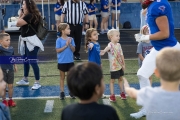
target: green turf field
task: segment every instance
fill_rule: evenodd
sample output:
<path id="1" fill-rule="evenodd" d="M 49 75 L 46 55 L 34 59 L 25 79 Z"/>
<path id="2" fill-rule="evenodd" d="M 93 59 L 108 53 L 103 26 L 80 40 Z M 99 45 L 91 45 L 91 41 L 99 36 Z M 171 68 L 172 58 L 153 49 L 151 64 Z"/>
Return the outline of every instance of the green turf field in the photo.
<path id="1" fill-rule="evenodd" d="M 74 100 L 69 98 L 67 98 L 64 100 L 60 100 L 57 98 L 52 99 L 52 98 L 46 99 L 48 98 L 44 99 L 16 99 L 17 106 L 13 108 L 10 108 L 11 116 L 12 116 L 12 120 L 60 120 L 60 117 L 62 109 L 67 105 L 76 102 L 78 102 L 78 99 Z M 57 69 L 57 63 L 55 62 L 49 62 L 47 63 L 41 63 L 39 64 L 41 77 L 41 81 L 40 81 L 43 86 L 54 85 L 59 85 L 59 72 Z M 117 101 L 115 103 L 111 103 L 111 104 L 116 110 L 121 120 L 134 120 L 128 115 L 133 112 L 137 112 L 140 108 L 141 107 L 137 106 L 135 100 L 129 98 L 126 100 L 121 100 L 120 97 L 116 97 Z M 138 80 L 136 76 L 136 73 L 138 69 L 138 64 L 137 60 L 126 60 L 126 65 L 125 76 L 129 82 L 130 83 L 138 83 Z M 109 72 L 109 61 L 107 60 L 103 60 L 102 63 L 103 63 L 102 67 L 104 76 L 105 84 L 108 84 L 110 79 Z M 47 100 L 54 100 L 54 104 L 53 111 L 50 113 L 44 113 L 44 110 L 46 103 Z M 22 65 L 18 65 L 18 71 L 15 75 L 15 82 L 22 78 L 23 72 L 23 67 Z M 31 67 L 29 80 L 30 82 L 30 87 L 34 83 L 34 79 L 32 69 Z M 153 82 L 157 82 L 160 80 L 156 79 L 153 75 Z M 100 99 L 98 103 L 103 104 L 102 99 Z M 145 118 L 144 117 L 139 120 L 145 120 Z"/>

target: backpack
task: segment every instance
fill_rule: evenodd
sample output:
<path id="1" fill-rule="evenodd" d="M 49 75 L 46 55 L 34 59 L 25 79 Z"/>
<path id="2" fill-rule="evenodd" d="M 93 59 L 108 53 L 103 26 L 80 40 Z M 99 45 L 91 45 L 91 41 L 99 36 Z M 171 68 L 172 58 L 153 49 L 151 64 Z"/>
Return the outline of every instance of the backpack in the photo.
<path id="1" fill-rule="evenodd" d="M 44 20 L 41 16 L 40 19 L 38 26 L 37 31 L 29 24 L 29 26 L 33 29 L 37 36 L 40 40 L 44 40 L 48 32 L 48 31 L 47 27 L 46 29 L 47 23 L 45 20 L 45 18 Z"/>
<path id="2" fill-rule="evenodd" d="M 123 24 L 123 28 L 126 29 L 130 29 L 131 27 L 131 23 L 128 21 L 127 21 Z"/>

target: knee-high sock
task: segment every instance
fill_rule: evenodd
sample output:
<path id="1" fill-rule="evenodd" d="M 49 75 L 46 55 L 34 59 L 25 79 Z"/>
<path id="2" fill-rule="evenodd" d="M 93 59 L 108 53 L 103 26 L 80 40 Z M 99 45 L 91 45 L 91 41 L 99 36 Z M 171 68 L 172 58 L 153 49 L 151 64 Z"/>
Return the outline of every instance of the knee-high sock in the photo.
<path id="1" fill-rule="evenodd" d="M 140 86 L 140 88 L 147 87 L 145 86 L 150 86 L 150 83 L 149 78 L 146 78 L 140 75 L 137 75 L 139 80 Z"/>

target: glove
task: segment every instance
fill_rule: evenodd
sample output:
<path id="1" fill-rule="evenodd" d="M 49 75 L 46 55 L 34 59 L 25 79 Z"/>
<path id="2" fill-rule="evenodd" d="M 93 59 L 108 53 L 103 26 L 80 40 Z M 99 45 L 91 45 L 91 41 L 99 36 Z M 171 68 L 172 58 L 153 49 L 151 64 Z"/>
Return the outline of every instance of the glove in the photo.
<path id="1" fill-rule="evenodd" d="M 150 40 L 150 36 L 148 35 L 136 34 L 135 33 L 135 38 L 137 42 L 145 42 Z"/>

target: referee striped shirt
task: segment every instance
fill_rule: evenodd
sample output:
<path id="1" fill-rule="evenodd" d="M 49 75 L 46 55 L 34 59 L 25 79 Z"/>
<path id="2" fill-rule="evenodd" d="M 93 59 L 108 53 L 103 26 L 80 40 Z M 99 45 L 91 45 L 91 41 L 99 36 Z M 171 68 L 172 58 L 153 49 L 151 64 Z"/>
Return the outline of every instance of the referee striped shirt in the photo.
<path id="1" fill-rule="evenodd" d="M 77 3 L 73 2 L 72 0 L 68 0 L 67 3 L 66 1 L 62 9 L 62 14 L 66 14 L 67 23 L 70 24 L 75 24 L 73 25 L 81 24 L 83 22 L 84 16 L 84 15 L 88 14 L 88 10 L 85 3 L 81 1 L 80 1 Z"/>

